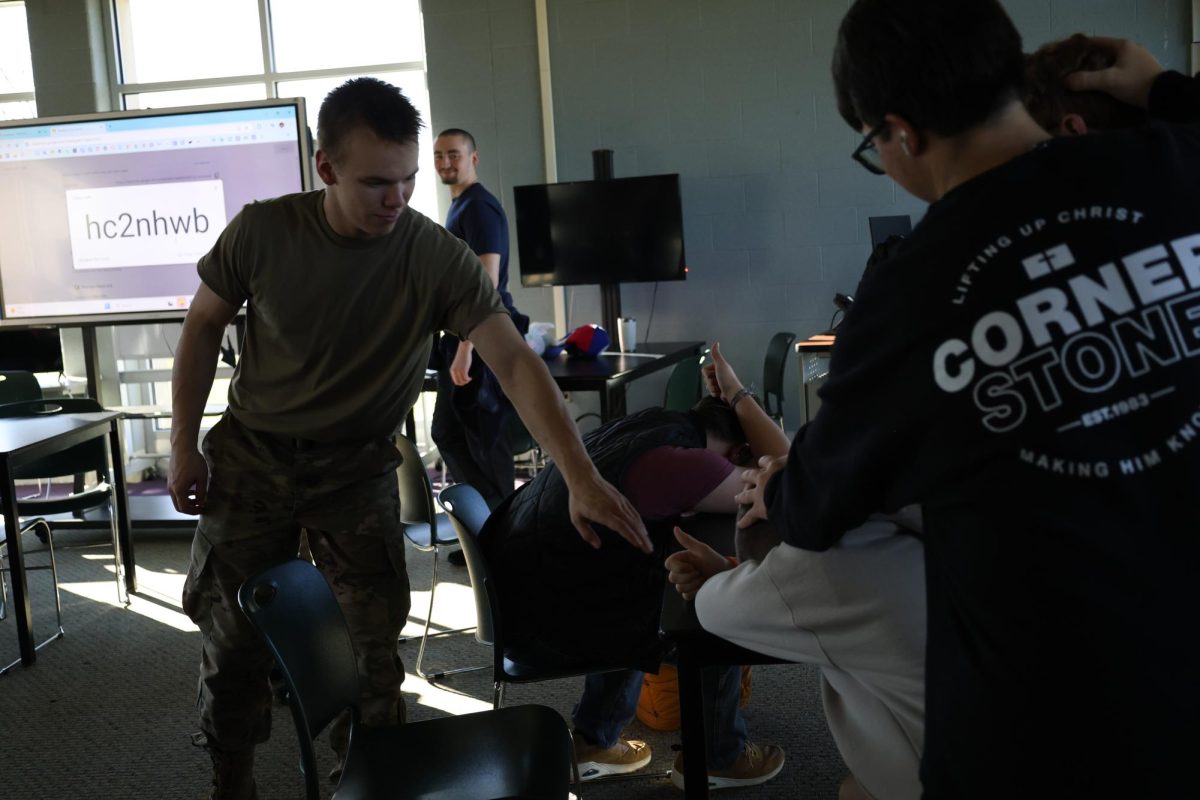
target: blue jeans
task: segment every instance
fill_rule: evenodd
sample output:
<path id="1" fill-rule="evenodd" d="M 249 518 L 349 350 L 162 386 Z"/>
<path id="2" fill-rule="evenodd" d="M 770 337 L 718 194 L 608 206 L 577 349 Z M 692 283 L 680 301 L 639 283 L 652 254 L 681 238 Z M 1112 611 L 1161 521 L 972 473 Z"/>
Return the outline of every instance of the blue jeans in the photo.
<path id="1" fill-rule="evenodd" d="M 586 675 L 583 693 L 573 712 L 573 725 L 575 732 L 594 745 L 606 748 L 616 744 L 624 727 L 635 718 L 644 672 L 626 670 Z M 740 666 L 704 668 L 701 679 L 705 713 L 706 757 L 709 770 L 718 770 L 730 767 L 742 753 L 747 737 L 745 722 L 739 708 L 741 687 Z"/>

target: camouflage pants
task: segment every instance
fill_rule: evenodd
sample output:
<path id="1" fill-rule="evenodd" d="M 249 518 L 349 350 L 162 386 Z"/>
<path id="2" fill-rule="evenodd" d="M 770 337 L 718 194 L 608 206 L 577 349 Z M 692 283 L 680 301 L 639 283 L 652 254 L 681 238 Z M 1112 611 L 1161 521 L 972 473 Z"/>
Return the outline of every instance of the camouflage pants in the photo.
<path id="1" fill-rule="evenodd" d="M 389 440 L 336 444 L 320 444 L 259 433 L 245 428 L 228 413 L 206 436 L 203 449 L 211 471 L 207 500 L 192 544 L 191 561 L 183 593 L 183 609 L 200 629 L 202 640 L 198 704 L 201 727 L 213 744 L 223 749 L 242 749 L 269 738 L 271 694 L 268 678 L 272 663 L 268 649 L 241 612 L 236 597 L 240 585 L 255 572 L 297 556 L 301 529 L 306 532 L 314 561 L 334 590 L 351 632 L 363 682 L 359 705 L 365 724 L 393 724 L 405 718 L 401 687 L 404 674 L 396 643 L 411 606 L 402 539 L 398 534 L 399 504 L 395 471 L 401 456 Z M 330 735 L 335 749 L 343 753 L 348 718 L 335 723 Z"/>

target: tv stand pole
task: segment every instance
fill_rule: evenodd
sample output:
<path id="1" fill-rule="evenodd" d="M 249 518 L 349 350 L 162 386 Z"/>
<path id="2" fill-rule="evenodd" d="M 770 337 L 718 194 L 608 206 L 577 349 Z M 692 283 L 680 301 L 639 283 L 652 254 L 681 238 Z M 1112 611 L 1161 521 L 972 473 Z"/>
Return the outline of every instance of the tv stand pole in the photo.
<path id="1" fill-rule="evenodd" d="M 616 349 L 619 341 L 619 319 L 622 315 L 620 283 L 603 283 L 599 285 L 601 296 L 601 323 L 610 336 L 610 349 Z M 613 179 L 613 151 L 606 149 L 592 150 L 593 162 L 593 178 L 597 181 Z M 623 417 L 626 413 L 626 404 L 625 387 L 621 386 L 607 391 L 607 402 L 610 418 Z"/>
<path id="2" fill-rule="evenodd" d="M 601 323 L 610 336 L 610 343 L 615 344 L 618 340 L 618 320 L 622 316 L 620 283 L 603 283 L 599 285 L 601 296 Z M 613 167 L 613 151 L 606 149 L 592 150 L 593 164 L 593 177 L 595 181 L 608 180 L 614 178 Z"/>

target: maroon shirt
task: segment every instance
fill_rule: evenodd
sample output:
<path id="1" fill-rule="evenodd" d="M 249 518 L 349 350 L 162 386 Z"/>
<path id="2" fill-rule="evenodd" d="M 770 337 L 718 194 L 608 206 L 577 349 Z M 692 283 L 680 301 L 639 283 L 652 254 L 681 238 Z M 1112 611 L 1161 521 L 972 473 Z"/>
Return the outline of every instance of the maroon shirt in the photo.
<path id="1" fill-rule="evenodd" d="M 643 518 L 654 520 L 665 519 L 694 509 L 698 503 L 724 481 L 736 466 L 727 459 L 709 449 L 661 446 L 647 451 L 630 466 L 625 477 L 623 489 L 626 496 Z"/>

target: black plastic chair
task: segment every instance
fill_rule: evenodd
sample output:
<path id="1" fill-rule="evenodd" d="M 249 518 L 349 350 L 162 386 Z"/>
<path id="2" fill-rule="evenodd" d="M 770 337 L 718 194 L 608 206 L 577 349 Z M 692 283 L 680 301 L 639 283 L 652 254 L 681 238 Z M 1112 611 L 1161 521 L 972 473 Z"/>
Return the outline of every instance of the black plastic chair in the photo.
<path id="1" fill-rule="evenodd" d="M 495 579 L 477 541 L 478 536 L 489 515 L 489 510 L 482 496 L 472 485 L 459 483 L 442 490 L 438 497 L 453 527 L 465 557 L 476 606 L 477 622 L 475 637 L 481 643 L 491 645 L 493 650 L 493 708 L 500 709 L 503 703 L 505 686 L 509 683 L 530 683 L 626 669 L 623 665 L 605 664 L 556 657 L 552 659 L 512 647 L 506 642 Z M 633 775 L 614 775 L 597 778 L 596 783 L 620 780 L 658 778 L 662 773 L 650 772 Z M 572 753 L 572 772 L 576 795 L 582 797 L 582 783 Z"/>
<path id="2" fill-rule="evenodd" d="M 478 641 L 493 646 L 494 708 L 500 708 L 503 702 L 504 688 L 507 683 L 535 682 L 615 670 L 625 668 L 617 665 L 591 663 L 580 660 L 548 660 L 509 646 L 504 637 L 504 628 L 498 600 L 496 581 L 476 539 L 489 515 L 489 510 L 481 494 L 472 485 L 459 483 L 446 488 L 439 494 L 439 501 L 444 508 L 464 553 L 476 606 L 477 622 L 475 636 Z"/>
<path id="3" fill-rule="evenodd" d="M 85 511 L 107 506 L 113 553 L 118 602 L 129 604 L 128 594 L 124 590 L 124 572 L 116 522 L 115 489 L 110 480 L 106 440 L 93 439 L 23 466 L 13 477 L 22 480 L 45 479 L 67 476 L 74 476 L 76 490 L 67 496 L 38 498 L 17 498 L 17 511 L 22 518 L 45 517 L 62 514 L 82 515 Z M 58 398 L 41 400 L 30 400 L 0 404 L 0 417 L 32 417 L 65 413 L 80 413 L 105 411 L 98 402 L 90 398 Z M 96 472 L 97 481 L 88 488 L 83 485 L 82 476 Z M 53 528 L 55 522 L 50 519 L 48 527 Z"/>
<path id="4" fill-rule="evenodd" d="M 519 466 L 527 478 L 532 479 L 544 466 L 545 458 L 541 447 L 533 437 L 520 417 L 515 411 L 511 411 L 507 421 L 507 430 L 515 462 L 514 466 Z"/>
<path id="5" fill-rule="evenodd" d="M 43 393 L 34 373 L 23 371 L 0 371 L 0 404 L 29 400 L 34 400 L 43 398 Z"/>
<path id="6" fill-rule="evenodd" d="M 53 641 L 62 637 L 64 633 L 62 622 L 62 608 L 52 531 L 46 520 L 38 518 L 30 521 L 22 527 L 20 534 L 32 531 L 38 532 L 38 539 L 43 538 L 48 543 L 44 550 L 25 550 L 24 554 L 28 556 L 43 552 L 48 553 L 48 563 L 44 565 L 31 565 L 26 563 L 24 567 L 26 573 L 33 571 L 50 570 L 55 602 L 56 616 L 56 630 L 54 634 L 35 646 L 35 650 L 40 650 Z M 11 570 L 6 562 L 7 538 L 4 530 L 0 528 L 0 620 L 7 618 L 7 586 L 4 575 Z M 22 662 L 20 658 L 0 668 L 1 676 Z"/>
<path id="7" fill-rule="evenodd" d="M 351 709 L 352 720 L 348 751 L 334 800 L 403 800 L 421 798 L 543 798 L 561 800 L 567 797 L 572 756 L 566 723 L 556 711 L 541 705 L 527 705 L 386 727 L 360 725 L 356 706 L 361 686 L 352 641 L 333 591 L 313 564 L 297 558 L 266 570 L 248 579 L 239 590 L 238 603 L 265 640 L 283 678 L 299 739 L 307 799 L 317 800 L 322 796 L 313 741 L 343 710 Z"/>
<path id="8" fill-rule="evenodd" d="M 784 394 L 784 377 L 789 356 L 796 334 L 789 332 L 778 332 L 770 340 L 764 359 L 763 376 L 763 401 L 766 413 L 782 425 L 783 414 L 782 405 Z"/>
<path id="9" fill-rule="evenodd" d="M 702 365 L 710 350 L 706 347 L 700 356 L 689 356 L 676 364 L 670 375 L 665 392 L 663 407 L 668 410 L 679 411 L 686 411 L 691 409 L 701 397 L 701 379 Z"/>
<path id="10" fill-rule="evenodd" d="M 419 676 L 430 681 L 439 680 L 447 675 L 480 670 L 487 667 L 467 667 L 438 671 L 425 671 L 424 658 L 429 640 L 433 638 L 472 631 L 472 627 L 440 631 L 430 633 L 437 585 L 440 548 L 457 545 L 457 539 L 452 533 L 446 516 L 437 512 L 428 474 L 415 444 L 405 436 L 397 435 L 395 443 L 404 461 L 397 470 L 401 508 L 401 522 L 403 534 L 417 550 L 433 553 L 429 604 L 414 670 Z"/>

